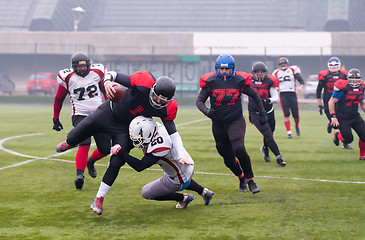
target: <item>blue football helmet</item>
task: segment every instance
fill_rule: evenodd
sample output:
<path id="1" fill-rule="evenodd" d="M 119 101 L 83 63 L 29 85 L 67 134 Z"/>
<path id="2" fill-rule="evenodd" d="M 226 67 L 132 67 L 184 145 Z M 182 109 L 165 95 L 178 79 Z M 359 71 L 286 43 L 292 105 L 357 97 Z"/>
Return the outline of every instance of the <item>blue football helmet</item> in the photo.
<path id="1" fill-rule="evenodd" d="M 222 54 L 216 59 L 215 68 L 216 76 L 220 79 L 227 80 L 231 79 L 235 74 L 235 61 L 233 57 L 231 55 L 227 54 Z M 228 73 L 221 73 L 217 70 L 222 68 L 226 68 L 225 69 L 229 68 L 233 70 L 232 71 Z"/>
<path id="2" fill-rule="evenodd" d="M 339 71 L 341 66 L 341 63 L 339 58 L 337 57 L 331 57 L 328 62 L 328 68 L 330 72 L 334 72 L 335 73 Z"/>

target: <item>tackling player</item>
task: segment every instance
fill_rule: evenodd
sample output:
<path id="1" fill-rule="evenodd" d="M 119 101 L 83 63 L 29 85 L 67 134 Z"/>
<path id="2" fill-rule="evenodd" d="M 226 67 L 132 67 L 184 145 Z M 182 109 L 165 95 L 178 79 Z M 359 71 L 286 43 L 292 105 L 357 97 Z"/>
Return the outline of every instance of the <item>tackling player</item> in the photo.
<path id="1" fill-rule="evenodd" d="M 331 121 L 331 117 L 328 106 L 328 102 L 331 97 L 332 96 L 335 82 L 340 79 L 345 79 L 346 81 L 347 71 L 342 69 L 341 68 L 341 60 L 337 57 L 331 57 L 328 62 L 328 70 L 323 70 L 319 72 L 318 76 L 318 80 L 319 80 L 316 92 L 317 97 L 318 107 L 321 116 L 323 113 L 323 108 L 329 122 L 327 126 L 327 132 L 331 134 L 332 128 Z M 323 90 L 323 98 L 322 96 L 322 88 Z M 323 106 L 321 100 L 323 99 Z"/>
<path id="2" fill-rule="evenodd" d="M 209 205 L 214 193 L 206 188 L 204 188 L 192 179 L 194 171 L 194 161 L 184 148 L 184 157 L 189 160 L 189 164 L 180 163 L 176 156 L 174 147 L 165 127 L 159 123 L 157 123 L 151 118 L 147 118 L 142 116 L 138 116 L 131 121 L 129 128 L 129 133 L 134 146 L 144 151 L 144 157 L 140 160 L 130 155 L 122 149 L 118 143 L 111 148 L 111 154 L 118 155 L 130 165 L 134 169 L 139 172 L 144 170 L 157 163 L 164 170 L 165 174 L 160 178 L 145 185 L 142 189 L 142 195 L 145 199 L 161 201 L 178 201 L 176 208 L 181 208 L 185 209 L 193 199 L 193 195 L 187 194 L 177 193 L 177 191 L 188 190 L 196 191 L 203 198 L 205 205 Z M 99 191 L 89 209 L 101 216 L 103 209 L 101 203 L 103 202 L 106 192 L 99 193 Z"/>
<path id="3" fill-rule="evenodd" d="M 278 64 L 280 67 L 273 72 L 273 75 L 277 77 L 279 81 L 279 91 L 280 103 L 283 111 L 284 117 L 284 124 L 286 128 L 287 132 L 287 137 L 292 138 L 291 126 L 289 116 L 290 118 L 290 110 L 294 119 L 296 134 L 300 137 L 299 121 L 300 121 L 298 100 L 297 97 L 297 92 L 301 92 L 304 86 L 304 81 L 300 73 L 300 68 L 297 66 L 289 66 L 289 60 L 285 57 L 281 57 Z M 296 87 L 296 80 L 300 83 L 300 87 Z"/>
<path id="4" fill-rule="evenodd" d="M 340 139 L 343 143 L 350 144 L 353 140 L 353 135 L 351 129 L 352 127 L 359 137 L 359 141 L 358 143 L 360 151 L 359 156 L 359 160 L 365 160 L 365 123 L 358 111 L 359 102 L 363 111 L 365 112 L 365 84 L 361 80 L 361 72 L 357 69 L 354 68 L 349 70 L 347 77 L 347 81 L 342 79 L 335 82 L 334 88 L 334 92 L 328 103 L 331 116 L 331 125 L 340 129 L 334 131 L 334 142 L 338 147 Z"/>
<path id="5" fill-rule="evenodd" d="M 201 89 L 196 101 L 196 106 L 201 112 L 212 120 L 212 131 L 216 144 L 216 148 L 219 154 L 223 157 L 225 165 L 240 179 L 239 189 L 243 192 L 247 192 L 247 182 L 251 192 L 254 194 L 260 192 L 260 190 L 253 180 L 254 175 L 252 169 L 250 157 L 244 145 L 244 140 L 246 127 L 246 123 L 243 117 L 242 109 L 241 92 L 251 97 L 257 106 L 260 117 L 260 122 L 263 124 L 267 122 L 267 116 L 261 100 L 257 92 L 251 86 L 251 80 L 248 74 L 243 72 L 235 72 L 235 60 L 231 55 L 223 54 L 216 59 L 215 68 L 215 72 L 207 73 L 201 77 L 200 82 Z M 205 103 L 209 96 L 210 100 L 210 108 L 206 107 Z"/>
<path id="6" fill-rule="evenodd" d="M 285 166 L 286 164 L 273 137 L 273 133 L 275 130 L 275 124 L 276 126 L 275 117 L 273 103 L 279 102 L 279 96 L 278 98 L 277 88 L 279 85 L 278 79 L 272 75 L 267 75 L 268 70 L 266 65 L 262 62 L 256 62 L 252 67 L 252 74 L 250 74 L 252 82 L 252 86 L 256 91 L 259 95 L 262 100 L 263 105 L 266 111 L 268 119 L 268 123 L 262 124 L 260 121 L 260 115 L 259 110 L 252 98 L 249 98 L 248 108 L 250 121 L 252 122 L 264 137 L 263 141 L 264 145 L 260 149 L 264 156 L 265 162 L 270 162 L 269 149 L 275 154 L 277 162 L 280 166 Z"/>
<path id="7" fill-rule="evenodd" d="M 102 64 L 91 64 L 90 59 L 85 53 L 77 52 L 72 56 L 71 61 L 72 68 L 60 70 L 57 76 L 57 81 L 59 84 L 54 100 L 53 115 L 53 129 L 57 131 L 62 131 L 63 127 L 59 119 L 60 114 L 65 97 L 69 94 L 72 110 L 72 123 L 75 128 L 83 119 L 96 110 L 99 105 L 103 103 L 103 94 L 105 99 L 107 99 L 104 86 L 104 76 L 106 69 Z M 93 135 L 98 148 L 93 151 L 92 155 L 88 158 L 88 154 L 90 147 L 91 141 L 90 137 L 79 143 L 75 161 L 76 163 L 76 175 L 75 183 L 76 189 L 81 190 L 84 184 L 84 171 L 87 165 L 91 177 L 95 178 L 97 173 L 94 167 L 94 162 L 109 154 L 110 142 L 110 138 L 104 134 L 97 134 Z"/>

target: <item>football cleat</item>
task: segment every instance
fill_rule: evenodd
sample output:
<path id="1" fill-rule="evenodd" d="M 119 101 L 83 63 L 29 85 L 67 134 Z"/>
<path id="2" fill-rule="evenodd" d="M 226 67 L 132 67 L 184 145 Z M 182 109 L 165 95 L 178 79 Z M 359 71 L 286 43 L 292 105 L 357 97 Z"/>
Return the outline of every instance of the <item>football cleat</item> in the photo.
<path id="1" fill-rule="evenodd" d="M 72 148 L 76 147 L 74 146 L 69 145 L 66 141 L 64 141 L 62 142 L 56 146 L 56 152 L 59 152 L 60 153 Z"/>
<path id="2" fill-rule="evenodd" d="M 342 148 L 348 150 L 353 150 L 353 146 L 352 148 L 349 144 L 343 143 Z"/>
<path id="3" fill-rule="evenodd" d="M 299 136 L 300 136 L 300 131 L 299 127 L 297 127 L 295 129 L 296 131 L 296 135 Z"/>
<path id="4" fill-rule="evenodd" d="M 287 136 L 289 139 L 292 138 L 292 133 L 293 132 L 289 131 L 287 132 Z"/>
<path id="5" fill-rule="evenodd" d="M 259 193 L 260 192 L 260 188 L 257 186 L 253 180 L 249 180 L 251 181 L 248 181 L 248 186 L 250 190 L 253 194 Z"/>
<path id="6" fill-rule="evenodd" d="M 188 204 L 192 201 L 193 201 L 194 197 L 192 194 L 185 194 L 184 192 L 183 196 L 184 195 L 183 201 L 177 203 L 176 208 L 180 209 L 184 209 L 187 208 Z"/>
<path id="7" fill-rule="evenodd" d="M 361 156 L 360 155 L 359 160 L 365 160 L 365 156 Z"/>
<path id="8" fill-rule="evenodd" d="M 278 155 L 277 158 L 277 163 L 281 166 L 286 166 L 286 163 L 281 155 Z"/>
<path id="9" fill-rule="evenodd" d="M 333 141 L 336 146 L 339 146 L 339 138 L 338 137 L 339 131 L 337 130 L 334 131 L 334 136 Z"/>
<path id="10" fill-rule="evenodd" d="M 332 127 L 331 123 L 328 123 L 327 128 L 327 132 L 330 133 L 331 133 L 332 129 Z"/>
<path id="11" fill-rule="evenodd" d="M 93 178 L 96 178 L 97 176 L 97 172 L 94 165 L 95 161 L 93 161 L 90 157 L 88 158 L 87 167 L 89 175 Z"/>
<path id="12" fill-rule="evenodd" d="M 247 183 L 247 181 L 244 177 L 240 179 L 239 190 L 241 192 L 248 192 Z"/>
<path id="13" fill-rule="evenodd" d="M 103 204 L 104 197 L 99 197 L 101 198 L 95 197 L 90 207 L 91 210 L 97 214 L 100 215 L 102 214 L 103 210 L 102 204 Z"/>
<path id="14" fill-rule="evenodd" d="M 265 146 L 262 146 L 260 149 L 262 153 L 264 156 L 265 163 L 266 162 L 271 162 L 271 159 L 269 155 L 268 150 Z"/>
<path id="15" fill-rule="evenodd" d="M 205 205 L 209 205 L 210 202 L 214 194 L 214 192 L 206 188 L 204 188 L 203 193 L 201 195 L 205 203 Z"/>
<path id="16" fill-rule="evenodd" d="M 78 174 L 75 180 L 75 183 L 76 189 L 81 190 L 83 188 L 84 182 L 84 178 L 85 178 L 84 176 L 80 174 L 79 176 Z"/>

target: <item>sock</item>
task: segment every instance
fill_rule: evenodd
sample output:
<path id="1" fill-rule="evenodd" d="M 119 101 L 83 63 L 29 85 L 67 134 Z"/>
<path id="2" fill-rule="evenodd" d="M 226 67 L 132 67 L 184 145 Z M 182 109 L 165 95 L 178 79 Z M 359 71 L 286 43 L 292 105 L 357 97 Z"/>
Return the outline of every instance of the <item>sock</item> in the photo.
<path id="1" fill-rule="evenodd" d="M 102 181 L 99 187 L 99 189 L 97 193 L 96 197 L 101 198 L 101 197 L 105 197 L 105 196 L 111 187 L 111 186 L 108 185 L 103 182 Z"/>
<path id="2" fill-rule="evenodd" d="M 86 167 L 88 158 L 88 154 L 90 147 L 91 146 L 79 146 L 76 155 L 76 160 L 75 158 L 76 164 L 76 169 L 80 169 L 84 171 Z"/>
<path id="3" fill-rule="evenodd" d="M 298 118 L 299 119 L 294 119 L 295 127 L 296 128 L 300 127 L 299 126 L 299 123 L 300 119 Z"/>
<path id="4" fill-rule="evenodd" d="M 285 125 L 287 131 L 291 131 L 290 121 L 284 121 L 284 125 Z"/>
<path id="5" fill-rule="evenodd" d="M 343 143 L 344 139 L 341 133 L 339 131 L 337 136 L 339 139 L 339 141 L 340 139 Z"/>
<path id="6" fill-rule="evenodd" d="M 200 196 L 203 192 L 204 188 L 195 181 L 196 180 L 191 179 L 190 182 L 189 186 L 185 189 L 187 190 L 191 190 L 197 192 Z"/>
<path id="7" fill-rule="evenodd" d="M 105 155 L 101 154 L 98 149 L 95 149 L 92 153 L 90 157 L 93 161 L 97 161 L 105 157 Z"/>
<path id="8" fill-rule="evenodd" d="M 360 150 L 360 155 L 359 153 L 360 158 L 361 158 L 365 157 L 365 142 L 363 142 L 359 139 L 358 145 Z"/>
<path id="9" fill-rule="evenodd" d="M 250 181 L 254 179 L 252 178 L 247 178 L 248 179 L 246 179 L 248 183 Z"/>

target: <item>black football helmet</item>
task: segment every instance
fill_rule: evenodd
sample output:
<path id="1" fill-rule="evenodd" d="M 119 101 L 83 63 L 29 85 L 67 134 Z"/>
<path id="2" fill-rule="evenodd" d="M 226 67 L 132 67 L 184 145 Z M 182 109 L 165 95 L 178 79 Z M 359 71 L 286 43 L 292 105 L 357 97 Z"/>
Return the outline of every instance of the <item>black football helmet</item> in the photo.
<path id="1" fill-rule="evenodd" d="M 76 74 L 82 77 L 84 77 L 89 73 L 91 62 L 90 64 L 90 59 L 87 54 L 86 54 L 82 52 L 78 52 L 74 54 L 71 59 L 73 69 Z M 78 70 L 77 67 L 80 66 L 87 66 L 86 70 Z"/>
<path id="2" fill-rule="evenodd" d="M 174 81 L 169 77 L 167 76 L 160 76 L 153 85 L 150 90 L 150 94 L 149 98 L 151 105 L 155 108 L 160 109 L 166 107 L 173 99 L 175 94 L 176 88 Z"/>
<path id="3" fill-rule="evenodd" d="M 359 70 L 355 68 L 351 69 L 350 69 L 347 76 L 348 81 L 350 86 L 352 87 L 356 87 L 360 85 L 361 79 L 361 74 L 360 70 Z"/>
<path id="4" fill-rule="evenodd" d="M 268 69 L 267 71 L 267 66 L 262 62 L 256 62 L 252 67 L 252 73 L 256 79 L 260 80 L 260 81 L 267 75 Z M 256 72 L 259 70 L 261 70 L 265 73 L 262 75 L 261 76 L 256 74 Z"/>
<path id="5" fill-rule="evenodd" d="M 278 64 L 281 68 L 282 70 L 286 70 L 289 64 L 289 62 L 288 58 L 284 57 L 283 57 L 279 58 L 279 60 Z M 285 66 L 281 66 L 282 64 L 286 64 Z"/>

